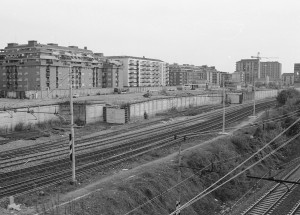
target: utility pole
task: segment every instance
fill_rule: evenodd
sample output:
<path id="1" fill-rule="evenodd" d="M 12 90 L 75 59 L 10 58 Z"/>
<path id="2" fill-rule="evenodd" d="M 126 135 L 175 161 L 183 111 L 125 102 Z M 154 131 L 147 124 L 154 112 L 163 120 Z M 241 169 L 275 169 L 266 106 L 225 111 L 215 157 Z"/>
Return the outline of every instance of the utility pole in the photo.
<path id="1" fill-rule="evenodd" d="M 72 183 L 76 183 L 75 163 L 75 151 L 74 134 L 74 125 L 73 108 L 73 93 L 72 89 L 73 85 L 73 80 L 71 66 L 70 64 L 69 68 L 69 72 L 70 78 L 69 76 L 70 90 L 70 110 L 71 124 L 70 129 L 71 127 L 70 144 L 70 157 L 72 164 Z"/>
<path id="2" fill-rule="evenodd" d="M 218 133 L 221 134 L 226 135 L 229 134 L 225 132 L 225 102 L 226 98 L 225 83 L 225 76 L 223 73 L 223 121 L 222 132 Z"/>
<path id="3" fill-rule="evenodd" d="M 179 145 L 179 151 L 178 155 L 179 159 L 178 164 L 178 178 L 177 182 L 179 186 L 179 190 L 178 201 L 176 201 L 176 211 L 179 207 L 180 209 L 181 203 L 180 203 L 181 201 L 181 184 L 180 186 L 181 180 L 181 153 L 182 145 L 180 140 Z M 180 211 L 179 211 L 174 215 L 180 215 Z M 186 136 L 184 136 L 184 141 L 186 140 Z M 175 134 L 174 139 L 176 139 L 177 138 Z"/>
<path id="4" fill-rule="evenodd" d="M 254 93 L 253 104 L 253 116 L 250 116 L 255 118 L 256 116 L 256 112 L 255 105 L 256 107 L 256 102 L 255 98 L 256 94 L 255 79 L 255 74 L 253 69 L 253 89 Z M 260 52 L 258 52 L 257 56 L 251 56 L 251 58 L 256 58 L 258 61 L 258 73 L 257 73 L 259 76 L 260 72 L 260 61 L 261 57 L 260 56 Z"/>

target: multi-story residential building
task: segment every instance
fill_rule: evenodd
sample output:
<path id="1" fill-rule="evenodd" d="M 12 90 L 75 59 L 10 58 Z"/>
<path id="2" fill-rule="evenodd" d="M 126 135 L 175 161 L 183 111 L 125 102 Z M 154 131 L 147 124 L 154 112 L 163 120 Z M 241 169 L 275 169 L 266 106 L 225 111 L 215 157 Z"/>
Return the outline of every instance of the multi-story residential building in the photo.
<path id="1" fill-rule="evenodd" d="M 298 87 L 300 84 L 300 63 L 295 63 L 294 66 L 294 82 Z"/>
<path id="2" fill-rule="evenodd" d="M 203 85 L 207 84 L 220 86 L 222 83 L 222 76 L 227 73 L 221 72 L 216 70 L 215 67 L 209 67 L 205 65 L 201 66 L 197 66 L 186 64 L 181 65 L 175 64 L 171 64 L 170 66 L 169 64 L 170 74 L 170 85 L 176 86 L 174 85 L 192 84 Z M 226 78 L 228 78 L 226 75 Z"/>
<path id="3" fill-rule="evenodd" d="M 264 82 L 266 83 L 268 81 L 275 82 L 279 82 L 281 79 L 281 73 L 282 67 L 280 62 L 275 61 L 273 62 L 260 62 L 260 78 L 258 81 Z"/>
<path id="4" fill-rule="evenodd" d="M 279 82 L 281 78 L 281 63 L 277 62 L 278 61 L 272 62 L 260 62 L 260 66 L 258 69 L 258 64 L 259 60 L 257 59 L 243 59 L 237 62 L 236 63 L 236 72 L 243 72 L 245 85 L 246 84 L 253 84 L 254 80 L 257 82 L 267 83 L 270 81 L 275 82 Z"/>
<path id="5" fill-rule="evenodd" d="M 63 47 L 53 43 L 41 44 L 36 41 L 28 41 L 28 44 L 24 44 L 20 45 L 16 43 L 9 43 L 5 49 L 0 50 L 0 90 L 5 91 L 17 91 L 40 90 L 63 89 L 69 88 L 70 76 L 72 79 L 72 86 L 77 89 L 82 88 L 101 88 L 103 83 L 102 78 L 102 69 L 108 67 L 121 67 L 113 64 L 109 65 L 109 63 L 103 64 L 101 59 L 104 55 L 100 54 L 94 53 L 86 48 L 81 49 L 76 46 Z"/>
<path id="6" fill-rule="evenodd" d="M 244 78 L 244 82 L 247 84 L 253 84 L 254 77 L 256 81 L 259 77 L 260 79 L 260 75 L 258 72 L 258 59 L 243 59 L 240 61 L 236 62 L 236 72 L 243 72 Z"/>
<path id="7" fill-rule="evenodd" d="M 242 83 L 241 84 L 245 83 L 245 72 L 241 71 L 240 72 L 236 71 L 233 73 L 232 74 L 232 82 L 238 83 Z"/>
<path id="8" fill-rule="evenodd" d="M 188 83 L 187 71 L 183 70 L 180 65 L 176 64 L 170 64 L 169 67 L 169 85 L 171 86 L 175 86 L 184 85 Z"/>
<path id="9" fill-rule="evenodd" d="M 168 83 L 169 72 L 168 68 L 168 64 L 160 60 L 156 59 L 152 59 L 143 57 L 121 56 L 108 56 L 104 58 L 120 62 L 123 66 L 123 71 L 121 80 L 123 81 L 123 86 L 130 87 L 141 87 L 145 86 L 147 87 L 166 86 Z"/>
<path id="10" fill-rule="evenodd" d="M 282 75 L 282 84 L 286 86 L 289 86 L 294 85 L 294 73 L 285 73 L 283 74 Z"/>

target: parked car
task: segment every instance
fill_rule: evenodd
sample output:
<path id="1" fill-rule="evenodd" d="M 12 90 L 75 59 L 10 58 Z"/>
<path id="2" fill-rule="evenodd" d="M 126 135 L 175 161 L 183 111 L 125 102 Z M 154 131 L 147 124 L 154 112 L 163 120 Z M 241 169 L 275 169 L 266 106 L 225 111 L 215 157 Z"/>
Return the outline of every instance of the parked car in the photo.
<path id="1" fill-rule="evenodd" d="M 73 98 L 79 98 L 79 94 L 75 93 L 73 94 Z"/>

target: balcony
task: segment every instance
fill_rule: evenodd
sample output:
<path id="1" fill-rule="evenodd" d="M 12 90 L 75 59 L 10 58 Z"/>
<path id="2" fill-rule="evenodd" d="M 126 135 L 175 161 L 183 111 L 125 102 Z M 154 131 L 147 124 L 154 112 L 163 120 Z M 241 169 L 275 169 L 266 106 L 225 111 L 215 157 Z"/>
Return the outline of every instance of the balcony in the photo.
<path id="1" fill-rule="evenodd" d="M 132 70 L 131 71 L 130 70 L 128 74 L 130 75 L 133 74 L 137 74 L 137 71 L 136 70 Z"/>

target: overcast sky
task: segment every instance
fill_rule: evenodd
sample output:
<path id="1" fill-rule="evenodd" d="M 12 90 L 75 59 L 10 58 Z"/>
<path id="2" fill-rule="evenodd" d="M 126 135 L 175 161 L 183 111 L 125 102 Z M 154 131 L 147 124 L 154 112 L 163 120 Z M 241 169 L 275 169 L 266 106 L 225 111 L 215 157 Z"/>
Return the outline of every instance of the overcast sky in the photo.
<path id="1" fill-rule="evenodd" d="M 171 63 L 202 65 L 216 66 L 218 70 L 233 73 L 235 69 L 235 62 L 241 59 L 248 58 L 260 51 L 262 56 L 279 58 L 270 60 L 282 62 L 282 73 L 293 72 L 293 64 L 300 61 L 300 0 L 175 0 L 57 0 L 2 0 L 0 16 L 1 20 L 0 48 L 4 48 L 8 43 L 13 42 L 23 44 L 30 40 L 36 40 L 40 43 L 57 43 L 63 46 L 75 45 L 82 48 L 86 46 L 94 52 L 102 52 L 105 56 L 118 55 L 126 55 L 159 59 Z"/>

